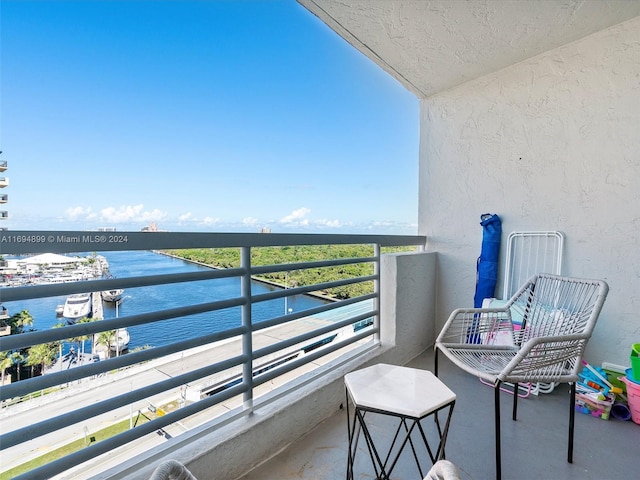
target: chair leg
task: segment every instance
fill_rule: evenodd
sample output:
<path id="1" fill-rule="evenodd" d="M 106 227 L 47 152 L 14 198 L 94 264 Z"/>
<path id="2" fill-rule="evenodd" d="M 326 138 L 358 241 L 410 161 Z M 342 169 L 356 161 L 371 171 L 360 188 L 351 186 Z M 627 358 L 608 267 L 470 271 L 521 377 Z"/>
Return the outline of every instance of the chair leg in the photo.
<path id="1" fill-rule="evenodd" d="M 494 388 L 495 410 L 495 450 L 496 458 L 496 479 L 501 480 L 501 449 L 500 416 L 500 381 L 496 381 Z"/>
<path id="2" fill-rule="evenodd" d="M 434 374 L 437 379 L 438 375 L 438 349 L 436 346 L 434 349 Z M 434 415 L 434 420 L 439 430 L 439 427 L 440 429 L 438 415 L 438 411 L 436 411 Z"/>
<path id="3" fill-rule="evenodd" d="M 568 463 L 573 463 L 573 454 L 574 432 L 575 408 L 576 385 L 575 381 L 570 384 L 570 409 L 569 428 L 568 451 Z"/>

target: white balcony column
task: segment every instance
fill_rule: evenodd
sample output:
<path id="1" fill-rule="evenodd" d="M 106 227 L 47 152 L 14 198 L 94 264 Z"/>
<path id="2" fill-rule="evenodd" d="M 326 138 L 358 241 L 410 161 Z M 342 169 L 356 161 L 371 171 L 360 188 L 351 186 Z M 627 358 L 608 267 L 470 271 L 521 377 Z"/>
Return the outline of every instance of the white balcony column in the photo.
<path id="1" fill-rule="evenodd" d="M 404 364 L 435 343 L 436 328 L 436 292 L 437 288 L 436 267 L 437 252 L 414 252 L 382 255 L 381 267 L 383 287 L 381 293 L 381 340 L 383 347 L 395 347 L 390 354 L 393 358 L 386 360 L 390 363 Z"/>

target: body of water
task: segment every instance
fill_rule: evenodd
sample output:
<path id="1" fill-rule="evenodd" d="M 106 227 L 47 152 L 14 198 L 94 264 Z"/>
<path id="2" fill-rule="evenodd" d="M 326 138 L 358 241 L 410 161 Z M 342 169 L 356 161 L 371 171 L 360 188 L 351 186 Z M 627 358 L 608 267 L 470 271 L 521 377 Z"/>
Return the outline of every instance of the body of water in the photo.
<path id="1" fill-rule="evenodd" d="M 220 279 L 127 289 L 116 310 L 115 304 L 103 302 L 104 319 L 133 315 L 240 296 L 240 278 L 235 278 Z M 242 325 L 240 307 L 228 309 L 130 327 L 130 340 L 129 349 L 146 346 L 160 346 L 189 338 Z M 201 271 L 209 268 L 179 259 L 147 251 L 100 253 L 108 259 L 110 273 L 116 278 L 150 275 Z M 64 304 L 66 297 L 51 297 L 39 299 L 4 303 L 11 315 L 27 309 L 34 319 L 33 328 L 39 330 L 48 329 L 59 323 L 64 323 L 64 319 L 55 314 L 56 305 Z M 285 314 L 284 298 L 254 304 L 252 315 L 254 323 Z M 297 312 L 321 305 L 327 302 L 310 296 L 300 295 L 288 298 L 286 309 Z M 276 287 L 253 281 L 252 287 L 253 295 L 273 291 Z M 90 344 L 86 342 L 86 351 L 90 350 Z M 69 349 L 71 344 L 65 344 L 65 351 Z"/>

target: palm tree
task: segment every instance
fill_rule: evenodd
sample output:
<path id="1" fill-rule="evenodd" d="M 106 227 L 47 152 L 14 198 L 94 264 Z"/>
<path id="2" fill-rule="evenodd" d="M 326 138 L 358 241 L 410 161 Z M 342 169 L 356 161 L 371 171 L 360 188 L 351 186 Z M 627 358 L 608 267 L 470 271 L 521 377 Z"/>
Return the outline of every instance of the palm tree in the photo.
<path id="1" fill-rule="evenodd" d="M 41 372 L 44 373 L 45 368 L 52 365 L 54 362 L 58 347 L 56 343 L 48 343 L 32 346 L 28 351 L 28 355 L 26 365 L 31 367 L 32 371 L 30 375 L 34 376 L 33 368 L 37 366 L 41 366 Z"/>
<path id="2" fill-rule="evenodd" d="M 4 385 L 6 370 L 15 364 L 17 373 L 17 380 L 20 380 L 21 363 L 24 362 L 24 358 L 23 351 L 15 351 L 11 352 L 3 352 L 0 356 L 0 366 L 2 370 L 2 382 Z M 9 326 L 11 335 L 24 333 L 27 326 L 33 326 L 33 318 L 27 310 L 22 311 L 13 315 L 6 320 L 5 324 Z"/>
<path id="3" fill-rule="evenodd" d="M 57 346 L 59 355 L 60 369 L 62 368 L 62 349 L 63 341 L 56 341 L 54 344 Z M 60 322 L 56 324 L 51 328 L 60 328 L 65 327 L 65 323 Z"/>
<path id="4" fill-rule="evenodd" d="M 112 344 L 115 338 L 116 330 L 109 330 L 98 333 L 96 341 L 96 344 L 103 345 L 106 347 L 107 352 L 107 356 L 111 356 L 110 355 Z"/>
<path id="5" fill-rule="evenodd" d="M 18 313 L 11 316 L 7 321 L 11 328 L 11 334 L 20 334 L 25 332 L 25 326 L 33 326 L 33 318 L 27 310 L 23 310 Z"/>
<path id="6" fill-rule="evenodd" d="M 93 337 L 89 335 L 81 335 L 72 339 L 72 341 L 80 343 L 79 351 L 80 359 L 80 364 L 84 358 L 85 346 L 85 341 L 89 340 Z M 89 323 L 98 320 L 98 319 L 84 317 L 79 320 L 75 323 Z"/>
<path id="7" fill-rule="evenodd" d="M 4 385 L 6 373 L 6 370 L 13 365 L 13 361 L 11 357 L 10 352 L 0 352 L 0 361 L 1 377 L 1 381 L 0 385 Z"/>
<path id="8" fill-rule="evenodd" d="M 20 376 L 21 369 L 21 365 L 24 361 L 25 359 L 24 355 L 21 352 L 15 351 L 10 354 L 9 358 L 11 359 L 12 364 L 16 365 L 17 381 L 21 381 L 21 374 Z"/>

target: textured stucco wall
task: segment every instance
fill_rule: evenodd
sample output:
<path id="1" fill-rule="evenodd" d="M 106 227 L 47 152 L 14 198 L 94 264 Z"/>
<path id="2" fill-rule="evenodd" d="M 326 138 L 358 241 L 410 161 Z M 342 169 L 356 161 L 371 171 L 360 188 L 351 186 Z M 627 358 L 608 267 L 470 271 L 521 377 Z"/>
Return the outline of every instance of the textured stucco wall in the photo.
<path id="1" fill-rule="evenodd" d="M 516 230 L 562 230 L 566 236 L 563 274 L 606 279 L 611 290 L 587 353 L 587 359 L 627 364 L 631 343 L 640 341 L 640 17 L 621 24 L 422 101 L 421 112 L 420 181 L 419 217 L 420 233 L 429 236 L 428 250 L 438 251 L 438 314 L 440 326 L 453 307 L 473 305 L 476 259 L 480 251 L 482 233 L 478 218 L 485 212 L 497 213 L 503 218 L 503 247 L 509 232 Z"/>

